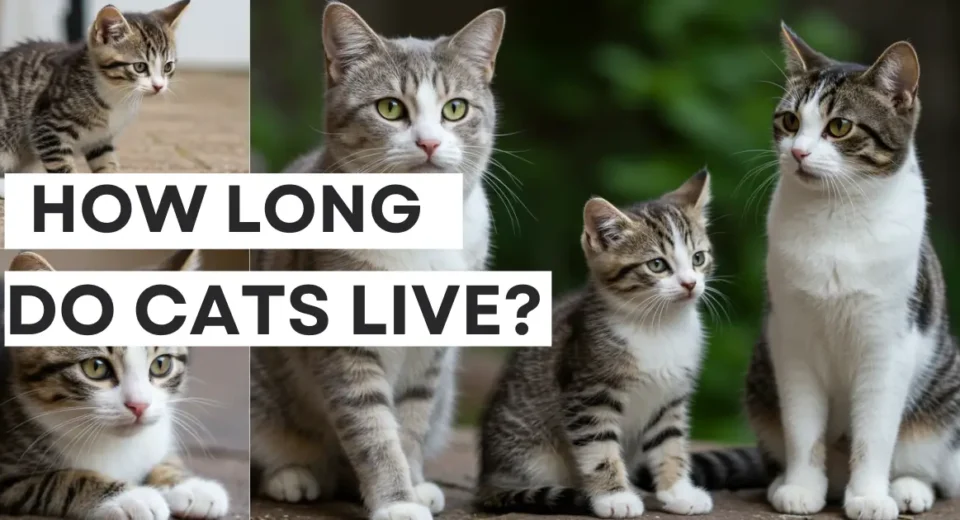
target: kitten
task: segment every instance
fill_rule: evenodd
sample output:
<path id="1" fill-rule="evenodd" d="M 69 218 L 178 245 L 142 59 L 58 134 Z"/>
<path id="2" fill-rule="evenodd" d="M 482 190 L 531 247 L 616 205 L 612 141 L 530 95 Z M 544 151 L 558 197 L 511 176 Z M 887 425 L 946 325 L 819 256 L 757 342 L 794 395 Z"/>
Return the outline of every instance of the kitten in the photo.
<path id="1" fill-rule="evenodd" d="M 587 202 L 584 212 L 584 230 L 581 240 L 590 274 L 586 289 L 555 306 L 553 348 L 517 348 L 508 362 L 482 420 L 481 465 L 478 505 L 485 510 L 556 514 L 592 514 L 603 518 L 640 516 L 645 506 L 627 477 L 641 464 L 651 468 L 657 497 L 666 511 L 681 514 L 702 514 L 712 510 L 711 496 L 691 483 L 688 474 L 688 405 L 700 367 L 704 340 L 697 303 L 715 266 L 706 229 L 710 178 L 704 169 L 678 189 L 657 200 L 641 203 L 621 211 L 598 197 Z"/>
<path id="2" fill-rule="evenodd" d="M 774 116 L 774 137 L 780 162 L 780 176 L 768 217 L 767 278 L 770 302 L 763 337 L 755 348 L 746 383 L 746 407 L 761 450 L 777 476 L 768 489 L 768 497 L 776 511 L 801 515 L 817 513 L 828 499 L 842 498 L 846 516 L 854 519 L 892 520 L 898 516 L 930 510 L 937 489 L 947 497 L 960 495 L 960 352 L 949 331 L 944 276 L 926 230 L 926 194 L 913 140 L 921 107 L 917 96 L 919 65 L 915 49 L 906 42 L 893 43 L 870 67 L 838 62 L 815 51 L 784 25 L 782 32 L 787 55 L 787 88 Z"/>
<path id="3" fill-rule="evenodd" d="M 0 347 L 0 515 L 33 515 L 82 519 L 119 518 L 165 520 L 173 515 L 192 518 L 216 518 L 227 514 L 228 495 L 220 483 L 192 476 L 176 456 L 174 427 L 174 407 L 184 393 L 188 372 L 188 348 L 180 347 Z M 21 253 L 12 261 L 9 271 L 53 270 L 47 262 L 35 253 Z M 167 270 L 194 269 L 198 261 L 196 252 L 180 251 L 158 268 Z"/>
<path id="4" fill-rule="evenodd" d="M 252 251 L 251 266 L 256 270 L 484 270 L 488 257 L 490 213 L 481 183 L 492 150 L 496 115 L 491 79 L 505 21 L 503 10 L 486 11 L 453 36 L 433 40 L 389 39 L 378 35 L 350 8 L 334 1 L 325 8 L 323 38 L 327 62 L 326 145 L 287 168 L 288 172 L 462 172 L 464 181 L 464 246 L 462 250 L 402 251 L 354 250 Z M 252 355 L 252 455 L 261 492 L 277 500 L 290 502 L 359 495 L 375 520 L 398 519 L 427 520 L 444 508 L 444 495 L 438 486 L 424 479 L 423 461 L 443 449 L 453 414 L 457 348 L 342 348 L 255 348 Z"/>
<path id="5" fill-rule="evenodd" d="M 118 172 L 120 168 L 113 141 L 127 123 L 135 116 L 143 97 L 165 93 L 176 68 L 176 53 L 174 32 L 190 0 L 181 0 L 165 8 L 148 13 L 122 13 L 110 4 L 99 11 L 91 27 L 86 41 L 68 44 L 39 41 L 28 41 L 0 53 L 0 178 L 6 173 L 32 171 L 39 160 L 47 172 L 69 173 L 77 171 L 74 154 L 82 153 L 92 172 Z"/>

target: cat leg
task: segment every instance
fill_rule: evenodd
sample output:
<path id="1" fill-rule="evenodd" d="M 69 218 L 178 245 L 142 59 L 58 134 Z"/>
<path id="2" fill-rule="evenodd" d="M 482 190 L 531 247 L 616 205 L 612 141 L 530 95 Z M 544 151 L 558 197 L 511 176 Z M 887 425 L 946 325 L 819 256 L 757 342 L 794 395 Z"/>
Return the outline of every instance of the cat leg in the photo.
<path id="1" fill-rule="evenodd" d="M 644 510 L 643 502 L 630 485 L 620 445 L 622 413 L 624 407 L 623 398 L 608 388 L 599 388 L 594 384 L 585 383 L 579 392 L 568 392 L 564 397 L 564 427 L 581 480 L 592 510 L 598 516 L 604 518 L 624 518 L 640 516 Z"/>
<path id="2" fill-rule="evenodd" d="M 269 418 L 253 415 L 251 422 L 251 457 L 262 469 L 260 492 L 277 501 L 286 502 L 314 501 L 320 498 L 330 499 L 337 493 L 337 484 L 343 476 L 340 465 L 335 462 L 338 452 L 336 439 L 324 436 L 308 437 L 295 429 L 286 428 Z M 317 431 L 326 431 L 325 425 Z M 306 413 L 300 409 L 293 413 Z"/>
<path id="3" fill-rule="evenodd" d="M 30 131 L 30 142 L 37 156 L 43 164 L 45 171 L 52 173 L 76 173 L 76 166 L 74 156 L 74 147 L 80 133 L 70 124 L 61 127 L 52 122 L 45 122 L 50 116 L 45 117 L 41 116 L 41 122 Z"/>
<path id="4" fill-rule="evenodd" d="M 87 148 L 83 150 L 84 155 L 91 172 L 96 173 L 115 173 L 120 171 L 119 161 L 115 152 L 112 142 L 106 141 Z"/>
<path id="5" fill-rule="evenodd" d="M 688 515 L 709 513 L 714 505 L 708 492 L 693 485 L 690 476 L 690 458 L 687 434 L 689 429 L 686 397 L 684 400 L 668 404 L 655 415 L 658 419 L 647 427 L 643 435 L 641 449 L 646 455 L 646 460 L 652 475 L 657 499 L 663 504 L 663 509 L 669 513 Z"/>
<path id="6" fill-rule="evenodd" d="M 440 386 L 440 377 L 443 372 L 452 372 L 455 367 L 450 365 L 456 361 L 456 352 L 447 348 L 416 348 L 407 349 L 403 373 L 395 388 L 394 397 L 394 406 L 400 429 L 400 440 L 410 468 L 412 482 L 415 496 L 418 502 L 426 506 L 435 514 L 444 510 L 445 498 L 442 491 L 436 484 L 425 481 L 423 473 L 424 454 L 427 436 L 430 429 L 446 427 L 431 424 L 435 403 L 446 396 L 441 394 L 452 394 L 456 388 Z"/>
<path id="7" fill-rule="evenodd" d="M 912 363 L 907 355 L 896 357 L 897 352 L 914 353 L 915 345 L 903 344 L 899 345 L 876 345 L 863 350 L 856 365 L 851 403 L 852 419 L 850 470 L 850 480 L 845 491 L 844 509 L 848 518 L 863 520 L 895 520 L 899 513 L 898 504 L 890 495 L 890 479 L 893 456 L 913 369 Z M 914 487 L 919 481 L 915 479 L 907 482 Z"/>
<path id="8" fill-rule="evenodd" d="M 66 470 L 0 478 L 0 515 L 25 515 L 52 517 L 60 517 L 78 520 L 123 518 L 133 520 L 169 520 L 170 510 L 160 491 L 149 487 L 132 487 L 122 482 L 110 480 L 99 474 L 87 471 Z"/>
<path id="9" fill-rule="evenodd" d="M 922 417 L 906 417 L 899 430 L 899 434 L 893 457 L 890 475 L 891 480 L 890 495 L 897 503 L 900 513 L 905 514 L 924 512 L 932 508 L 936 496 L 934 485 L 940 483 L 945 460 L 949 460 L 952 452 L 950 446 L 951 432 L 934 421 L 927 421 Z"/>
<path id="10" fill-rule="evenodd" d="M 219 518 L 227 514 L 229 506 L 228 494 L 221 484 L 215 481 L 193 476 L 183 465 L 180 459 L 176 457 L 169 457 L 153 468 L 147 477 L 145 482 L 148 486 L 160 488 L 172 514 L 181 518 L 202 519 Z"/>
<path id="11" fill-rule="evenodd" d="M 318 383 L 323 385 L 323 394 L 332 423 L 348 460 L 356 473 L 364 503 L 372 513 L 372 520 L 431 520 L 432 515 L 429 509 L 417 501 L 411 477 L 411 470 L 404 453 L 399 426 L 394 414 L 392 388 L 386 377 L 380 354 L 375 349 L 359 348 L 337 348 L 320 366 L 314 367 L 318 372 Z"/>

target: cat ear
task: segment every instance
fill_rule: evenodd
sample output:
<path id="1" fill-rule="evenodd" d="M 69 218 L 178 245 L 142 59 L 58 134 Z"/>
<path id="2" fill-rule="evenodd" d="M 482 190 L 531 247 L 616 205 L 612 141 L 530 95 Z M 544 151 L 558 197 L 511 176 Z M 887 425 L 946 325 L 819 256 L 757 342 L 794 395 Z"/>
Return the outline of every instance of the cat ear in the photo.
<path id="1" fill-rule="evenodd" d="M 322 26 L 322 37 L 326 61 L 328 84 L 332 85 L 337 83 L 349 67 L 370 53 L 384 48 L 381 39 L 355 11 L 346 5 L 338 2 L 331 2 L 324 10 Z"/>
<path id="2" fill-rule="evenodd" d="M 664 198 L 674 202 L 682 206 L 690 208 L 700 212 L 705 212 L 711 199 L 710 188 L 710 174 L 705 166 L 695 174 L 677 189 L 665 195 Z"/>
<path id="3" fill-rule="evenodd" d="M 165 24 L 175 30 L 183 14 L 191 0 L 181 0 L 169 6 L 152 12 L 151 14 L 155 17 L 159 19 Z"/>
<path id="4" fill-rule="evenodd" d="M 618 242 L 622 239 L 630 219 L 612 204 L 600 197 L 594 197 L 587 202 L 584 208 L 584 224 L 583 245 L 595 251 L 602 250 L 609 246 Z"/>
<path id="5" fill-rule="evenodd" d="M 162 271 L 199 271 L 202 264 L 202 256 L 200 250 L 182 250 L 175 253 L 166 259 L 154 269 Z"/>
<path id="6" fill-rule="evenodd" d="M 501 9 L 492 9 L 483 13 L 470 22 L 449 40 L 448 45 L 472 63 L 479 67 L 486 82 L 492 81 L 497 53 L 501 44 L 505 23 L 505 12 Z"/>
<path id="7" fill-rule="evenodd" d="M 127 37 L 131 29 L 121 12 L 114 5 L 107 5 L 99 11 L 90 30 L 90 38 L 93 43 L 106 45 L 120 41 Z"/>
<path id="8" fill-rule="evenodd" d="M 54 269 L 41 255 L 31 252 L 20 252 L 12 261 L 8 271 L 54 271 Z"/>
<path id="9" fill-rule="evenodd" d="M 920 69 L 918 56 L 913 46 L 909 42 L 902 41 L 892 44 L 861 77 L 888 94 L 896 101 L 901 103 L 908 108 L 912 106 L 918 87 Z"/>
<path id="10" fill-rule="evenodd" d="M 829 67 L 834 61 L 815 50 L 793 32 L 793 30 L 781 21 L 781 37 L 786 57 L 786 73 L 790 76 L 798 75 L 812 70 L 816 70 Z"/>

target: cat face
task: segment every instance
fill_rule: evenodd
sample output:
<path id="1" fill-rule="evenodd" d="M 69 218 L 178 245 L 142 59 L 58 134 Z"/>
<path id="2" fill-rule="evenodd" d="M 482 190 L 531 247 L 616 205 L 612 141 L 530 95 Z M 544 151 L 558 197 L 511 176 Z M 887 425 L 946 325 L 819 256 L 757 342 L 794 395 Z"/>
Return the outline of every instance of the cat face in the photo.
<path id="1" fill-rule="evenodd" d="M 488 11 L 477 18 L 455 35 L 434 40 L 406 39 L 387 39 L 378 35 L 351 9 L 341 3 L 331 3 L 326 10 L 323 25 L 323 37 L 327 63 L 327 88 L 326 147 L 337 161 L 338 171 L 359 172 L 463 172 L 472 182 L 485 167 L 491 152 L 495 122 L 495 105 L 490 83 L 504 25 L 504 13 L 499 10 Z"/>
<path id="2" fill-rule="evenodd" d="M 64 433 L 69 428 L 99 428 L 118 435 L 129 435 L 169 417 L 171 403 L 185 390 L 188 348 L 183 347 L 22 347 L 10 349 L 22 402 L 48 430 Z"/>
<path id="3" fill-rule="evenodd" d="M 871 67 L 837 62 L 824 56 L 811 48 L 784 25 L 782 33 L 787 57 L 786 73 L 788 77 L 785 93 L 774 114 L 773 131 L 781 171 L 783 175 L 813 189 L 836 189 L 854 182 L 868 182 L 895 174 L 909 153 L 919 113 L 919 101 L 916 97 L 919 74 L 919 63 L 913 47 L 905 42 L 893 44 Z"/>
<path id="4" fill-rule="evenodd" d="M 100 10 L 90 30 L 88 42 L 94 65 L 105 84 L 124 93 L 135 92 L 141 95 L 159 95 L 168 90 L 170 80 L 175 72 L 177 59 L 174 32 L 181 17 L 190 0 L 182 0 L 163 9 L 144 14 L 138 13 L 123 14 L 113 6 L 107 6 Z"/>
<path id="5" fill-rule="evenodd" d="M 601 198 L 590 199 L 584 210 L 584 232 L 581 240 L 589 268 L 595 281 L 604 291 L 622 303 L 621 309 L 647 315 L 657 312 L 657 308 L 677 304 L 684 305 L 695 303 L 706 289 L 706 282 L 715 267 L 706 228 L 706 209 L 709 199 L 709 174 L 704 169 L 678 189 L 656 200 L 637 204 L 623 212 Z"/>

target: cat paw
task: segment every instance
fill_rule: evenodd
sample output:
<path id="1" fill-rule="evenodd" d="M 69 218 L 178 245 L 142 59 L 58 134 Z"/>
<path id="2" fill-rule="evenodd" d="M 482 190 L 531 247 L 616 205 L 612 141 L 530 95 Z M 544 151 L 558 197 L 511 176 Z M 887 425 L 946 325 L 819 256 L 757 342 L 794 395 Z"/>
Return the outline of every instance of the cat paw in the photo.
<path id="1" fill-rule="evenodd" d="M 267 495 L 277 501 L 294 503 L 302 500 L 313 501 L 320 497 L 320 487 L 318 481 L 307 468 L 300 466 L 286 466 L 274 472 L 266 480 L 264 490 Z"/>
<path id="2" fill-rule="evenodd" d="M 595 514 L 602 518 L 627 518 L 640 516 L 644 511 L 643 503 L 639 496 L 629 490 L 615 493 L 603 495 L 591 499 L 591 506 Z"/>
<path id="3" fill-rule="evenodd" d="M 656 498 L 663 504 L 662 509 L 667 512 L 682 515 L 695 515 L 708 513 L 713 509 L 713 503 L 710 494 L 686 481 L 681 481 L 674 485 L 671 489 L 657 493 Z"/>
<path id="4" fill-rule="evenodd" d="M 901 514 L 908 513 L 920 513 L 925 512 L 931 509 L 935 500 L 935 493 L 931 486 L 924 482 L 913 477 L 901 477 L 896 479 L 892 482 L 890 492 L 891 496 L 896 502 Z"/>
<path id="5" fill-rule="evenodd" d="M 373 512 L 370 520 L 432 520 L 433 516 L 428 508 L 422 504 L 410 502 L 399 502 L 381 508 Z"/>
<path id="6" fill-rule="evenodd" d="M 95 509 L 91 516 L 98 520 L 169 520 L 171 512 L 169 506 L 160 491 L 154 488 L 144 486 L 131 488 L 108 500 Z"/>
<path id="7" fill-rule="evenodd" d="M 193 519 L 206 519 L 219 518 L 227 514 L 229 501 L 227 493 L 221 484 L 215 481 L 198 478 L 190 478 L 166 491 L 164 496 L 174 517 Z"/>
<path id="8" fill-rule="evenodd" d="M 825 492 L 809 489 L 808 487 L 791 484 L 781 484 L 772 494 L 770 502 L 774 509 L 781 513 L 796 515 L 807 515 L 816 513 L 822 510 L 825 505 Z"/>
<path id="9" fill-rule="evenodd" d="M 844 505 L 844 510 L 847 518 L 854 520 L 897 520 L 899 513 L 897 502 L 890 496 L 857 496 L 849 495 L 845 498 Z"/>
<path id="10" fill-rule="evenodd" d="M 774 496 L 779 488 L 782 487 L 784 480 L 784 475 L 779 475 L 774 479 L 768 487 L 766 496 L 768 503 L 772 504 Z"/>
<path id="11" fill-rule="evenodd" d="M 424 482 L 414 486 L 414 496 L 417 502 L 429 508 L 432 514 L 440 513 L 445 508 L 445 498 L 443 492 L 437 485 L 430 482 Z"/>

